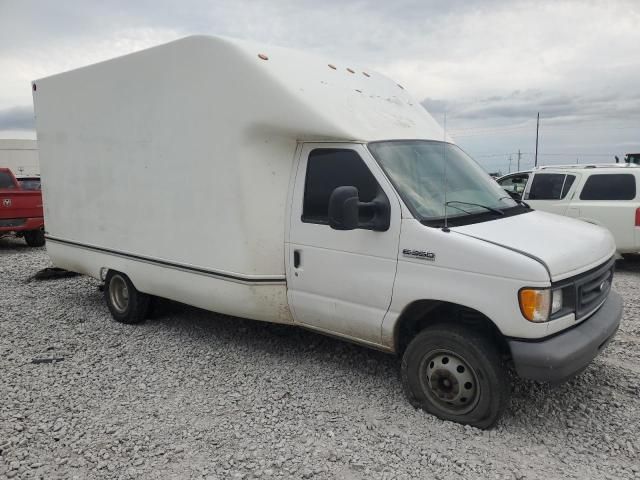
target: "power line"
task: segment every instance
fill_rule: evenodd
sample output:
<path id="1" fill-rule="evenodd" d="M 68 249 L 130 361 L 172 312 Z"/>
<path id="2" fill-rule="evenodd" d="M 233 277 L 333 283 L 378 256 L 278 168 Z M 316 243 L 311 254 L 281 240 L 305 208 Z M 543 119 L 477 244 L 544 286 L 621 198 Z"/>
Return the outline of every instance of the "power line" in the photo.
<path id="1" fill-rule="evenodd" d="M 576 153 L 572 152 L 562 153 L 547 153 L 539 152 L 537 156 L 576 156 L 574 155 L 583 156 L 612 156 L 616 153 Z M 521 155 L 534 155 L 534 152 L 523 152 L 518 151 L 518 152 L 495 153 L 491 153 L 472 155 L 475 158 L 502 157 L 507 157 L 511 155 L 517 155 L 521 152 Z"/>
<path id="2" fill-rule="evenodd" d="M 455 129 L 451 129 L 447 132 L 453 137 L 458 138 L 463 138 L 476 136 L 518 132 L 522 130 L 528 130 L 533 128 L 533 124 L 526 124 L 524 125 L 493 127 L 474 127 Z M 611 130 L 630 129 L 636 129 L 640 130 L 640 124 L 628 125 L 613 125 L 606 123 L 590 123 L 584 124 L 584 122 L 568 123 L 554 123 L 551 119 L 546 122 L 547 129 L 552 131 L 571 129 L 579 130 L 589 128 L 606 128 Z"/>
<path id="3" fill-rule="evenodd" d="M 459 132 L 469 132 L 469 131 L 474 133 L 480 131 L 508 130 L 515 129 L 521 129 L 530 128 L 532 125 L 522 124 L 517 125 L 498 126 L 488 127 L 471 127 L 454 129 L 448 131 Z"/>
<path id="4" fill-rule="evenodd" d="M 589 156 L 612 156 L 616 154 L 614 153 L 608 153 L 604 152 L 606 153 L 538 153 L 539 156 L 543 155 L 548 156 L 560 156 L 568 155 Z"/>

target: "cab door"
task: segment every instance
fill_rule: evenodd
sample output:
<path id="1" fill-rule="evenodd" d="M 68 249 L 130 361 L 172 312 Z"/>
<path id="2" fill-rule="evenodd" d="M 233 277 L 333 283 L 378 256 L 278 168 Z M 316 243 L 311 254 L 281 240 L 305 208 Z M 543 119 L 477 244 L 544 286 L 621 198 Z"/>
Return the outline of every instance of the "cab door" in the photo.
<path id="1" fill-rule="evenodd" d="M 401 218 L 399 200 L 380 168 L 362 144 L 302 144 L 292 199 L 288 237 L 286 248 L 289 304 L 296 322 L 315 329 L 374 344 L 380 344 L 382 320 L 390 305 L 396 270 Z M 329 225 L 329 200 L 336 187 L 357 187 L 361 205 L 384 201 L 388 207 L 388 226 L 383 230 L 370 229 L 371 211 L 364 207 L 359 210 L 359 227 L 349 230 L 336 230 Z"/>
<path id="2" fill-rule="evenodd" d="M 524 199 L 532 208 L 561 215 L 567 215 L 570 203 L 572 198 L 575 193 L 577 184 L 579 181 L 578 175 L 573 173 L 565 174 L 567 173 L 545 172 L 533 172 L 526 189 Z"/>

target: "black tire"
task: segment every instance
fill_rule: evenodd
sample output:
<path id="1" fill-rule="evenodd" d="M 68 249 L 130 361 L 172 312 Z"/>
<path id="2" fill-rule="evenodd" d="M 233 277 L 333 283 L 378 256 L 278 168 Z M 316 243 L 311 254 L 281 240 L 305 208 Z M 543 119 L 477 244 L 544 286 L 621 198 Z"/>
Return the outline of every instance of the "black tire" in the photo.
<path id="1" fill-rule="evenodd" d="M 39 230 L 24 231 L 24 237 L 27 244 L 32 247 L 41 247 L 45 245 L 45 235 L 43 230 L 39 229 Z"/>
<path id="2" fill-rule="evenodd" d="M 150 296 L 144 293 L 138 291 L 130 280 L 125 274 L 114 271 L 109 271 L 106 277 L 104 291 L 105 300 L 110 311 L 114 319 L 119 322 L 127 324 L 135 324 L 143 322 L 147 317 L 149 310 Z"/>
<path id="3" fill-rule="evenodd" d="M 483 333 L 458 327 L 438 325 L 422 330 L 409 344 L 403 355 L 401 369 L 402 381 L 405 392 L 411 404 L 443 419 L 484 429 L 494 426 L 506 408 L 509 401 L 510 387 L 507 371 L 493 342 Z"/>

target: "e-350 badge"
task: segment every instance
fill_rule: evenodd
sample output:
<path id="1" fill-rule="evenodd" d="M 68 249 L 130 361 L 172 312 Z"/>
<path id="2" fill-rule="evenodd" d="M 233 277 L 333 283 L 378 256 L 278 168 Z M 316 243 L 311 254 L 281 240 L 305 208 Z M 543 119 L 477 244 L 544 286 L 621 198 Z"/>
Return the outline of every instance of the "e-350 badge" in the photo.
<path id="1" fill-rule="evenodd" d="M 409 249 L 403 249 L 402 252 L 404 256 L 406 256 L 420 259 L 430 261 L 435 261 L 435 253 L 426 251 L 415 250 Z"/>

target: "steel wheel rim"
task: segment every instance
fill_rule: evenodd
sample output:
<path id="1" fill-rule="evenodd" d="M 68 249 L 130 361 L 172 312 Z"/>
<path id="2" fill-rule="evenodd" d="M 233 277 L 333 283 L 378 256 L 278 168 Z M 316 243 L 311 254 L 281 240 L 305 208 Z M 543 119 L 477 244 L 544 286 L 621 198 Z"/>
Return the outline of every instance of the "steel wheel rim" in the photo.
<path id="1" fill-rule="evenodd" d="M 424 358 L 420 366 L 420 379 L 423 390 L 432 402 L 440 408 L 450 414 L 460 415 L 468 413 L 477 405 L 480 395 L 480 387 L 476 373 L 462 356 L 449 350 L 441 349 L 429 352 Z"/>
<path id="2" fill-rule="evenodd" d="M 114 275 L 111 279 L 109 285 L 109 293 L 111 304 L 118 313 L 123 313 L 127 310 L 129 303 L 129 289 L 124 279 L 118 275 Z"/>

